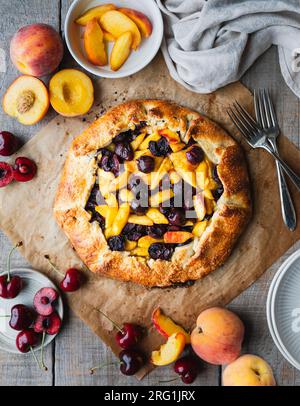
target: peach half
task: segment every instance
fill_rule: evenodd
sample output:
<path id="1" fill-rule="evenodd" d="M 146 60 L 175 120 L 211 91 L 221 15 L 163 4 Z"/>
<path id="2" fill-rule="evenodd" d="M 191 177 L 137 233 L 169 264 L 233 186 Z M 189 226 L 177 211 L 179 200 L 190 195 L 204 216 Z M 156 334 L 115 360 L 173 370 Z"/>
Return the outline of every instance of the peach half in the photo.
<path id="1" fill-rule="evenodd" d="M 165 315 L 160 308 L 161 307 L 158 307 L 153 311 L 152 316 L 152 322 L 154 326 L 160 334 L 166 337 L 170 337 L 171 336 L 175 333 L 182 333 L 185 337 L 186 344 L 190 344 L 190 340 L 191 338 L 189 333 L 185 331 L 185 329 L 179 325 L 175 323 L 172 319 Z"/>
<path id="2" fill-rule="evenodd" d="M 84 73 L 75 69 L 64 69 L 54 75 L 51 79 L 49 84 L 50 98 L 50 102 L 55 111 L 64 116 L 69 117 L 73 117 L 87 113 L 90 109 L 94 101 L 94 88 L 91 79 Z"/>
<path id="3" fill-rule="evenodd" d="M 132 33 L 133 39 L 132 44 L 132 48 L 136 50 L 141 42 L 141 35 L 139 30 L 136 24 L 128 17 L 124 14 L 116 10 L 111 10 L 103 14 L 100 18 L 100 24 L 103 29 L 108 32 L 112 34 L 115 38 L 119 38 L 123 34 L 129 31 Z"/>
<path id="4" fill-rule="evenodd" d="M 23 75 L 19 77 L 10 85 L 5 94 L 3 100 L 3 110 L 9 115 L 16 118 L 21 124 L 28 125 L 33 125 L 42 119 L 48 111 L 49 105 L 49 96 L 47 88 L 42 81 L 32 76 Z"/>
<path id="5" fill-rule="evenodd" d="M 191 343 L 194 351 L 199 357 L 209 363 L 217 365 L 223 365 L 234 361 L 239 356 L 244 335 L 244 325 L 237 315 L 230 311 L 224 308 L 214 307 L 204 311 L 198 316 L 196 328 L 193 331 L 191 335 Z"/>
<path id="6" fill-rule="evenodd" d="M 84 45 L 85 49 L 88 59 L 91 63 L 95 65 L 102 66 L 107 64 L 107 55 L 104 42 L 104 37 L 103 32 L 96 18 L 94 18 L 87 23 L 86 28 L 84 34 Z"/>
<path id="7" fill-rule="evenodd" d="M 253 355 L 247 354 L 240 357 L 226 367 L 223 373 L 223 386 L 276 386 L 276 382 L 271 368 L 267 362 L 260 357 Z"/>
<path id="8" fill-rule="evenodd" d="M 175 333 L 169 337 L 166 343 L 161 346 L 158 350 L 152 352 L 151 357 L 151 361 L 155 366 L 161 366 L 168 365 L 177 360 L 182 352 L 185 346 L 186 342 L 184 334 L 180 333 Z"/>
<path id="9" fill-rule="evenodd" d="M 127 8 L 119 8 L 118 10 L 133 20 L 138 27 L 143 37 L 148 37 L 151 35 L 153 27 L 151 22 L 147 16 L 141 12 L 133 9 Z"/>
<path id="10" fill-rule="evenodd" d="M 49 74 L 55 70 L 61 62 L 63 55 L 63 45 L 61 37 L 54 28 L 46 24 L 32 24 L 23 27 L 18 30 L 13 37 L 10 44 L 10 52 L 11 60 L 18 70 L 24 74 L 40 77 Z"/>

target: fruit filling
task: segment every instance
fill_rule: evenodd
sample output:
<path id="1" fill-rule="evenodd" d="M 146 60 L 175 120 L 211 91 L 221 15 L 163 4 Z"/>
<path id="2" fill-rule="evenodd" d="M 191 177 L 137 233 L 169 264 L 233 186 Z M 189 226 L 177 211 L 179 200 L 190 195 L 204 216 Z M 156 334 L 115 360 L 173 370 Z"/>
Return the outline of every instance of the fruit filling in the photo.
<path id="1" fill-rule="evenodd" d="M 211 162 L 203 150 L 192 137 L 186 144 L 182 141 L 179 134 L 167 128 L 154 131 L 145 121 L 115 136 L 111 144 L 99 150 L 96 155 L 97 165 L 97 177 L 85 207 L 90 216 L 90 222 L 98 221 L 111 251 L 126 251 L 132 256 L 148 259 L 169 261 L 178 247 L 190 245 L 193 250 L 194 242 L 199 240 L 209 225 L 223 191 L 223 186 L 218 175 L 218 167 Z"/>

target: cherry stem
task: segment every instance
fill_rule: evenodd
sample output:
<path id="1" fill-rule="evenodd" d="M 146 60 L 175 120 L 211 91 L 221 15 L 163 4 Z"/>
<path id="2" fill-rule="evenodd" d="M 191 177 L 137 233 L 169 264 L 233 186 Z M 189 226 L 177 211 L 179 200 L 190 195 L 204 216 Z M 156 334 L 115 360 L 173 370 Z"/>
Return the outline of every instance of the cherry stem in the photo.
<path id="1" fill-rule="evenodd" d="M 0 317 L 4 317 L 7 318 L 12 316 L 9 315 L 0 315 Z"/>
<path id="2" fill-rule="evenodd" d="M 31 345 L 30 347 L 29 347 L 33 357 L 37 364 L 40 369 L 41 367 L 41 366 L 32 347 Z"/>
<path id="3" fill-rule="evenodd" d="M 181 378 L 177 377 L 169 380 L 162 381 L 159 381 L 159 385 L 161 383 L 168 383 L 176 381 L 180 379 Z"/>
<path id="4" fill-rule="evenodd" d="M 12 254 L 16 248 L 21 247 L 23 245 L 22 241 L 20 241 L 11 249 L 8 255 L 7 262 L 7 282 L 9 283 L 11 280 L 10 270 L 11 264 L 11 258 Z"/>
<path id="5" fill-rule="evenodd" d="M 64 277 L 65 276 L 57 267 L 51 260 L 49 256 L 50 255 L 44 255 L 44 257 L 48 262 L 54 270 L 62 276 Z"/>
<path id="6" fill-rule="evenodd" d="M 41 366 L 44 371 L 48 371 L 48 369 L 44 362 L 44 346 L 45 338 L 46 334 L 44 330 L 42 338 L 41 351 Z"/>
<path id="7" fill-rule="evenodd" d="M 107 363 L 99 364 L 99 365 L 92 368 L 91 367 L 89 371 L 91 375 L 93 375 L 95 370 L 108 366 L 113 365 L 119 365 L 113 362 L 109 362 L 111 363 Z"/>
<path id="8" fill-rule="evenodd" d="M 111 322 L 116 329 L 123 334 L 124 334 L 124 333 L 123 329 L 106 314 L 101 310 L 96 308 L 95 310 L 96 310 L 100 313 Z"/>

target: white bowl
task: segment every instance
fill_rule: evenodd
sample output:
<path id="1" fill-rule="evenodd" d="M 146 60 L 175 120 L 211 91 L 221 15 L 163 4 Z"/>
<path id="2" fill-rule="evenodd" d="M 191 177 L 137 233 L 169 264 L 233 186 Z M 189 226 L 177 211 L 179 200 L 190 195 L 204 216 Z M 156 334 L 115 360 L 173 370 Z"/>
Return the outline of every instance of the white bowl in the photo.
<path id="1" fill-rule="evenodd" d="M 23 288 L 17 297 L 13 299 L 6 299 L 0 298 L 0 315 L 4 315 L 9 314 L 12 307 L 17 304 L 23 304 L 33 309 L 33 301 L 35 293 L 40 289 L 44 287 L 50 287 L 57 290 L 56 286 L 44 275 L 34 270 L 22 268 L 23 269 L 15 269 L 11 271 L 12 275 L 18 275 L 22 278 L 23 284 Z M 18 335 L 19 331 L 14 330 L 9 327 L 9 318 L 0 317 L 0 349 L 9 352 L 21 355 L 26 355 L 26 354 L 19 352 L 16 347 L 16 336 Z M 61 319 L 63 319 L 63 303 L 60 294 L 55 308 Z M 46 335 L 44 346 L 45 347 L 57 336 L 55 335 Z M 35 351 L 39 351 L 42 345 L 39 345 L 34 348 Z"/>
<path id="2" fill-rule="evenodd" d="M 266 307 L 267 313 L 267 320 L 271 335 L 277 347 L 284 357 L 296 368 L 300 371 L 300 297 L 299 293 L 300 289 L 300 250 L 298 250 L 283 263 L 274 277 L 269 290 Z"/>
<path id="3" fill-rule="evenodd" d="M 149 64 L 159 50 L 162 41 L 163 33 L 163 20 L 159 9 L 154 0 L 115 0 L 110 1 L 106 0 L 75 0 L 70 7 L 67 14 L 65 22 L 65 37 L 68 48 L 71 54 L 77 62 L 80 65 L 89 72 L 100 77 L 113 78 L 119 78 L 131 75 L 142 69 Z M 108 3 L 112 3 L 119 7 L 125 7 L 135 9 L 144 13 L 152 21 L 153 29 L 151 36 L 147 38 L 143 38 L 140 46 L 137 51 L 132 51 L 129 57 L 122 67 L 117 71 L 112 71 L 108 65 L 102 67 L 91 64 L 86 57 L 83 44 L 83 34 L 84 28 L 74 22 L 77 18 L 90 8 Z M 110 54 L 113 44 L 109 42 L 108 49 L 108 56 Z"/>

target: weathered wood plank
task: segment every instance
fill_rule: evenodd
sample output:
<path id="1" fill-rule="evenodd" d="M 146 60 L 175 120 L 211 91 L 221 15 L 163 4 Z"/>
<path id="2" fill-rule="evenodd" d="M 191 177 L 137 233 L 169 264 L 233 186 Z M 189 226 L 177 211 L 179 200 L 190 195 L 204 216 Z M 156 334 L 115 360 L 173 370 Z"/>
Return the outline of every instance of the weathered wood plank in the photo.
<path id="1" fill-rule="evenodd" d="M 60 0 L 45 1 L 35 0 L 0 0 L 1 19 L 0 20 L 0 43 L 1 55 L 5 54 L 5 65 L 0 74 L 0 100 L 9 85 L 19 74 L 15 68 L 11 64 L 9 56 L 9 45 L 11 37 L 19 27 L 36 22 L 42 22 L 50 24 L 58 30 L 60 22 Z M 45 352 L 46 363 L 49 369 L 48 373 L 42 373 L 37 367 L 34 361 L 30 355 L 25 356 L 8 354 L 2 351 L 0 353 L 0 366 L 1 372 L 0 385 L 52 385 L 53 378 L 52 369 L 53 369 L 52 356 L 53 346 L 49 345 Z M 19 136 L 25 142 L 40 128 L 55 115 L 52 110 L 44 120 L 35 126 L 27 127 L 21 125 L 16 121 L 5 115 L 1 107 L 0 110 L 0 116 L 1 130 L 8 130 Z M 0 232 L 0 249 L 1 257 L 0 261 L 1 273 L 4 268 L 6 256 L 11 246 L 7 238 Z M 29 265 L 17 252 L 12 261 L 12 265 L 23 267 Z"/>
<path id="2" fill-rule="evenodd" d="M 243 348 L 243 353 L 251 353 L 259 355 L 266 359 L 272 367 L 279 385 L 299 385 L 300 377 L 300 372 L 290 366 L 277 349 L 273 341 L 268 329 L 266 317 L 266 300 L 269 287 L 275 273 L 284 260 L 293 252 L 300 247 L 299 241 L 253 285 L 230 304 L 229 308 L 238 312 L 246 323 L 246 342 Z M 280 126 L 283 134 L 286 136 L 298 146 L 300 141 L 299 130 L 299 100 L 290 90 L 286 85 L 281 75 L 278 61 L 277 50 L 273 47 L 261 58 L 256 63 L 246 74 L 243 79 L 243 83 L 251 89 L 267 87 L 271 90 L 277 113 Z M 282 221 L 281 217 L 277 221 Z"/>

